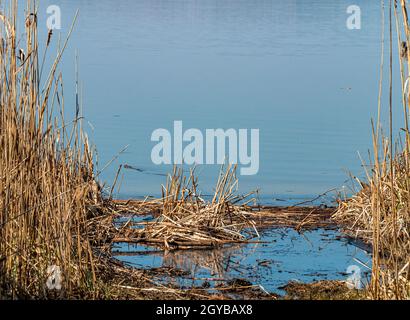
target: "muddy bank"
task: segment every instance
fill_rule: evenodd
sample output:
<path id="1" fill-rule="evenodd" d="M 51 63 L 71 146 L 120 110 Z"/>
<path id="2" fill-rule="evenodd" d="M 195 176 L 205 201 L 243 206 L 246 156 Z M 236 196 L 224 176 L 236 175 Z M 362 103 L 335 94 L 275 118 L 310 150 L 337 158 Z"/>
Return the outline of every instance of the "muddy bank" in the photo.
<path id="1" fill-rule="evenodd" d="M 360 300 L 368 298 L 364 290 L 350 289 L 347 287 L 345 282 L 341 281 L 321 281 L 313 283 L 303 283 L 291 282 L 282 288 L 286 291 L 286 295 L 282 299 L 299 300 Z"/>

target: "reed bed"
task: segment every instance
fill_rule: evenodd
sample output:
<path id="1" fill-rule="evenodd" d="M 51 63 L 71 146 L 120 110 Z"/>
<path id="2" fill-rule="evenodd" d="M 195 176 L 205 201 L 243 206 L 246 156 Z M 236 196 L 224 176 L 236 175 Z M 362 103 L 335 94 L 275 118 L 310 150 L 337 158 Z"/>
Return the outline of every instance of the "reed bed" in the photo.
<path id="1" fill-rule="evenodd" d="M 61 43 L 49 70 L 42 69 L 53 35 L 50 30 L 46 43 L 40 44 L 38 33 L 39 24 L 35 1 L 26 0 L 25 21 L 17 21 L 18 2 L 13 0 L 0 15 L 0 297 L 27 298 L 68 297 L 97 298 L 101 293 L 97 274 L 99 266 L 88 235 L 90 226 L 95 227 L 88 219 L 98 213 L 101 200 L 93 165 L 93 155 L 86 136 L 81 129 L 81 122 L 76 112 L 79 106 L 70 106 L 74 118 L 66 123 L 65 116 L 62 76 L 57 69 L 68 40 Z M 61 289 L 57 292 L 48 280 L 59 281 L 54 273 L 58 268 L 61 272 Z"/>
<path id="2" fill-rule="evenodd" d="M 167 249 L 174 248 L 184 249 L 199 247 L 213 247 L 229 243 L 247 242 L 250 237 L 258 236 L 254 221 L 250 218 L 250 214 L 243 209 L 246 204 L 255 200 L 250 197 L 253 193 L 243 196 L 237 194 L 238 181 L 236 177 L 236 166 L 229 165 L 221 169 L 212 200 L 206 202 L 199 193 L 197 177 L 195 175 L 195 168 L 190 170 L 189 176 L 185 176 L 182 169 L 175 167 L 173 173 L 168 176 L 166 186 L 163 186 L 163 195 L 160 215 L 154 221 L 142 224 L 143 228 L 132 230 L 132 236 L 136 242 L 154 243 Z M 238 202 L 242 202 L 242 206 L 238 206 Z"/>
<path id="3" fill-rule="evenodd" d="M 402 154 L 393 160 L 394 179 L 392 179 L 389 169 L 376 167 L 368 185 L 346 202 L 341 202 L 334 219 L 345 226 L 346 231 L 354 238 L 358 238 L 373 246 L 372 271 L 372 280 L 368 289 L 373 299 L 410 299 L 410 237 L 409 233 L 410 227 L 409 199 L 408 178 L 408 165 L 403 162 Z"/>
<path id="4" fill-rule="evenodd" d="M 401 0 L 400 4 L 389 0 L 388 10 L 389 48 L 389 85 L 388 89 L 389 97 L 389 136 L 383 136 L 380 123 L 383 76 L 384 45 L 382 40 L 381 76 L 379 93 L 378 116 L 377 122 L 373 126 L 373 158 L 370 170 L 367 170 L 367 182 L 360 182 L 362 189 L 350 199 L 340 203 L 338 210 L 334 217 L 339 222 L 343 223 L 348 232 L 352 235 L 372 244 L 373 250 L 372 267 L 372 278 L 369 291 L 373 299 L 410 299 L 410 152 L 410 145 L 408 121 L 409 99 L 408 83 L 410 78 L 410 51 L 402 48 L 408 48 L 410 39 L 410 32 L 407 13 L 407 1 Z M 393 14 L 395 18 L 399 50 L 400 73 L 402 93 L 401 101 L 404 121 L 404 141 L 399 149 L 395 149 L 393 138 L 392 116 L 395 111 L 393 107 L 393 65 L 392 46 Z M 382 19 L 383 31 L 385 26 L 384 19 L 385 8 L 382 0 Z"/>

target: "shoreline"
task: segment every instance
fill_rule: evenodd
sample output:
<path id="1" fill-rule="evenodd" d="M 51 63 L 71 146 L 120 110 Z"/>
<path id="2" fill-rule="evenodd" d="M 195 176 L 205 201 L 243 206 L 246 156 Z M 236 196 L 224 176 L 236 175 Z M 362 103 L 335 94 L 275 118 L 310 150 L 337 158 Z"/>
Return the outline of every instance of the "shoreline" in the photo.
<path id="1" fill-rule="evenodd" d="M 209 289 L 205 287 L 179 288 L 174 287 L 165 289 L 163 295 L 152 288 L 148 291 L 143 288 L 139 290 L 131 284 L 122 288 L 137 291 L 141 294 L 146 291 L 156 292 L 152 298 L 157 299 L 159 294 L 159 299 L 166 299 L 169 295 L 172 300 L 177 295 L 179 299 L 234 299 L 239 296 L 243 299 L 305 299 L 309 296 L 313 299 L 328 299 L 333 293 L 334 299 L 364 299 L 365 291 L 348 289 L 344 281 L 319 281 L 311 283 L 294 283 L 290 282 L 282 289 L 286 292 L 284 296 L 266 292 L 257 285 L 251 283 L 245 279 L 237 279 L 233 282 L 226 278 L 216 287 Z M 249 206 L 248 211 L 253 214 L 259 230 L 280 228 L 287 229 L 292 229 L 300 233 L 307 231 L 322 229 L 336 230 L 342 227 L 331 219 L 337 208 L 324 208 L 315 206 L 301 207 L 255 206 Z M 122 242 L 156 248 L 154 252 L 160 252 L 164 250 L 181 251 L 188 250 L 200 250 L 213 251 L 220 246 L 206 246 L 202 247 L 192 246 L 163 248 L 159 242 L 157 245 L 134 239 L 131 229 L 136 226 L 130 223 L 132 217 L 150 217 L 154 219 L 159 216 L 161 204 L 130 199 L 128 200 L 112 200 L 114 220 L 122 218 L 127 221 L 115 228 L 121 232 L 111 239 L 112 244 Z M 132 273 L 136 272 L 143 274 L 145 278 L 178 277 L 183 270 L 152 267 L 152 268 L 143 269 L 128 267 L 111 253 L 110 260 L 120 264 Z M 143 255 L 150 254 L 148 250 L 139 254 Z M 252 241 L 243 241 L 242 244 L 252 243 Z M 221 245 L 223 246 L 235 243 L 231 242 Z"/>

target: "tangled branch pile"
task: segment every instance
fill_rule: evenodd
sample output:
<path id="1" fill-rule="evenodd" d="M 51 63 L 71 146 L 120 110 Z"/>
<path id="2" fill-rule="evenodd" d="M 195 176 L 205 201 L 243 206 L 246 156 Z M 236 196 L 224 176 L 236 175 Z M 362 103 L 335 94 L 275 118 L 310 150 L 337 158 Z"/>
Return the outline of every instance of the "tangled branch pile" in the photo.
<path id="1" fill-rule="evenodd" d="M 182 169 L 174 168 L 173 174 L 168 177 L 166 185 L 163 189 L 163 200 L 160 216 L 151 222 L 145 223 L 143 229 L 136 229 L 133 234 L 137 241 L 162 245 L 166 248 L 176 247 L 180 249 L 196 247 L 212 247 L 228 243 L 241 242 L 246 242 L 249 236 L 258 234 L 254 222 L 250 218 L 250 213 L 234 204 L 249 199 L 241 204 L 244 205 L 254 200 L 248 198 L 252 195 L 240 196 L 236 194 L 238 183 L 235 173 L 237 167 L 229 165 L 225 170 L 221 169 L 212 200 L 206 202 L 198 193 L 198 184 L 194 173 L 194 169 L 190 171 L 189 177 L 184 176 Z"/>

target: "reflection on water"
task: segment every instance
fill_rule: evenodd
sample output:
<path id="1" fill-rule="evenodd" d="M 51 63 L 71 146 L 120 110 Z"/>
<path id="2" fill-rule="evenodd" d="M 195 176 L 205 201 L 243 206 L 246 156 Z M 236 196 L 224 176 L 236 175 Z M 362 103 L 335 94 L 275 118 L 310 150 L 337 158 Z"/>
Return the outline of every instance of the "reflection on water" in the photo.
<path id="1" fill-rule="evenodd" d="M 86 129 L 98 148 L 100 168 L 126 145 L 131 145 L 103 174 L 103 179 L 111 184 L 120 163 L 147 171 L 125 170 L 120 197 L 131 197 L 160 194 L 163 173 L 169 172 L 170 167 L 153 165 L 150 156 L 153 145 L 150 141 L 151 133 L 159 127 L 171 130 L 174 120 L 181 120 L 187 128 L 260 129 L 260 174 L 241 178 L 240 186 L 243 191 L 259 188 L 268 201 L 279 194 L 289 196 L 317 194 L 344 184 L 347 176 L 345 169 L 362 174 L 356 150 L 365 155 L 370 143 L 370 117 L 376 113 L 377 100 L 380 29 L 380 3 L 376 1 L 361 1 L 362 30 L 346 29 L 347 8 L 352 2 L 345 0 L 263 0 L 259 1 L 237 0 L 117 0 L 82 1 L 60 0 L 45 0 L 40 3 L 40 14 L 48 4 L 57 4 L 61 6 L 64 27 L 62 32 L 66 34 L 77 7 L 80 13 L 78 23 L 64 58 L 66 112 L 74 116 L 74 51 L 78 49 Z M 204 192 L 211 192 L 218 167 L 201 168 L 200 182 Z"/>
<path id="2" fill-rule="evenodd" d="M 301 235 L 290 229 L 274 229 L 263 232 L 261 239 L 262 243 L 230 246 L 215 250 L 182 250 L 166 252 L 158 251 L 150 251 L 146 246 L 117 245 L 115 251 L 118 259 L 140 268 L 165 267 L 181 269 L 189 273 L 185 276 L 166 280 L 185 286 L 202 285 L 206 281 L 212 284 L 237 278 L 245 279 L 271 292 L 283 293 L 279 288 L 293 280 L 304 282 L 311 282 L 319 280 L 347 279 L 346 270 L 351 265 L 358 265 L 362 270 L 364 280 L 367 270 L 362 264 L 369 264 L 370 257 L 345 239 L 341 238 L 337 231 L 321 229 L 307 232 Z M 129 253 L 134 250 L 134 254 Z"/>
<path id="3" fill-rule="evenodd" d="M 195 251 L 193 250 L 188 253 L 181 251 L 177 251 L 165 252 L 163 256 L 163 266 L 186 270 L 190 272 L 195 278 L 203 270 L 212 277 L 223 278 L 229 274 L 231 270 L 235 268 L 234 264 L 238 265 L 241 261 L 236 261 L 245 251 L 239 246 L 233 246 L 215 250 L 209 250 Z"/>

